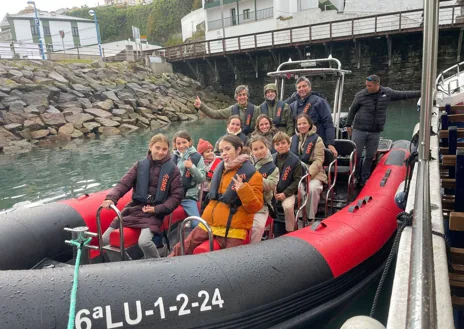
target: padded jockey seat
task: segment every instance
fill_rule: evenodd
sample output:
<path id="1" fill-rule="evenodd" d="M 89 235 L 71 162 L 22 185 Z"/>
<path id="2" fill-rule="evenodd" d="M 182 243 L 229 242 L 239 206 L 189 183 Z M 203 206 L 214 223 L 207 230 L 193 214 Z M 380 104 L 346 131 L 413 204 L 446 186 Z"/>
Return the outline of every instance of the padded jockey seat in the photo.
<path id="1" fill-rule="evenodd" d="M 353 141 L 345 139 L 336 139 L 334 147 L 335 147 L 338 153 L 338 165 L 337 174 L 348 176 L 347 189 L 348 194 L 347 198 L 349 200 L 354 189 L 354 181 L 356 168 L 357 154 L 356 145 Z"/>
<path id="2" fill-rule="evenodd" d="M 209 244 L 209 240 L 204 241 L 204 242 L 194 249 L 193 254 L 198 254 L 210 252 Z M 247 233 L 246 237 L 243 243 L 243 245 L 249 244 L 251 240 L 251 230 L 248 230 Z M 213 236 L 213 251 L 220 250 L 221 248 L 219 244 L 215 238 Z"/>
<path id="3" fill-rule="evenodd" d="M 354 174 L 356 163 L 356 145 L 353 141 L 345 139 L 336 139 L 334 144 L 334 146 L 338 153 L 338 174 Z"/>
<path id="4" fill-rule="evenodd" d="M 127 248 L 137 244 L 141 229 L 135 228 L 124 227 L 123 229 L 124 241 L 124 246 L 127 250 Z M 120 246 L 120 238 L 119 229 L 117 229 L 110 233 L 110 239 L 109 243 L 112 247 L 119 248 Z"/>

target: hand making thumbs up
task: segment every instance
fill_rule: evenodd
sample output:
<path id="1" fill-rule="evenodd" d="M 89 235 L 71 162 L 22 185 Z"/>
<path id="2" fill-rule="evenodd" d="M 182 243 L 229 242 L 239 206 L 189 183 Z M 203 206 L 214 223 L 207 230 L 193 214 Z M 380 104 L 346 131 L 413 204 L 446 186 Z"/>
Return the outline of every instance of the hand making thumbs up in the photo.
<path id="1" fill-rule="evenodd" d="M 199 109 L 201 105 L 201 101 L 199 97 L 199 96 L 197 96 L 195 101 L 194 103 L 194 107 L 198 109 L 198 107 Z"/>

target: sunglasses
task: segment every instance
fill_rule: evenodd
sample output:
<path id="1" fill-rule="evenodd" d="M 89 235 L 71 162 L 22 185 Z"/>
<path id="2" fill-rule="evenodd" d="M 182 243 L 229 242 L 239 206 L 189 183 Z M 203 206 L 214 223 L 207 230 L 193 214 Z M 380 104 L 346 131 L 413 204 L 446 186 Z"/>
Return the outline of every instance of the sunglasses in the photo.
<path id="1" fill-rule="evenodd" d="M 377 82 L 377 79 L 371 77 L 367 77 L 366 80 L 372 82 L 372 81 Z"/>

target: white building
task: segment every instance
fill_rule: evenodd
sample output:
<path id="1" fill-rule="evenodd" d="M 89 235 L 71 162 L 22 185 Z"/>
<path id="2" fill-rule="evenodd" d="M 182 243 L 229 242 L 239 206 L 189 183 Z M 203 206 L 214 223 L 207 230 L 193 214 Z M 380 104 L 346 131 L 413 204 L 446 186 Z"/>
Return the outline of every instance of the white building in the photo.
<path id="1" fill-rule="evenodd" d="M 40 30 L 38 31 L 35 19 L 35 14 L 31 13 L 15 15 L 6 15 L 4 19 L 0 22 L 0 28 L 5 35 L 9 32 L 11 40 L 7 45 L 12 47 L 11 42 L 12 40 L 17 50 L 11 49 L 11 56 L 15 56 L 33 58 L 40 58 L 39 45 L 39 32 L 43 42 L 44 50 L 48 52 L 95 44 L 98 44 L 97 37 L 96 27 L 93 19 L 86 19 L 63 15 L 59 15 L 53 12 L 39 12 Z M 8 54 L 5 53 L 5 45 L 3 42 L 0 46 L 1 51 L 0 55 L 4 58 L 8 58 Z"/>
<path id="2" fill-rule="evenodd" d="M 221 17 L 220 0 L 203 0 L 203 8 L 195 11 L 183 17 L 182 22 L 183 39 L 191 37 L 194 32 L 194 28 L 204 16 L 206 25 L 205 40 L 212 40 L 224 37 L 233 37 L 262 32 L 340 20 L 379 13 L 395 12 L 422 8 L 424 0 L 288 0 L 223 0 L 224 33 Z M 411 24 L 421 24 L 420 13 L 418 17 L 410 17 Z M 455 1 L 441 2 L 441 6 L 454 4 Z M 398 22 L 382 22 L 382 24 L 391 25 Z"/>

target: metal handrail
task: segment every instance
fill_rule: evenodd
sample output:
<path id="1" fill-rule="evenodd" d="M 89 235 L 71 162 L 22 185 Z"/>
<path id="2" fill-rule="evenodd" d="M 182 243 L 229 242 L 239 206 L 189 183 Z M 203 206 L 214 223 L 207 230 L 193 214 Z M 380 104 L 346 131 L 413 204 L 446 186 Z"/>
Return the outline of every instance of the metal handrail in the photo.
<path id="1" fill-rule="evenodd" d="M 336 157 L 335 157 L 333 161 L 329 164 L 328 171 L 328 183 L 329 187 L 326 194 L 325 211 L 325 216 L 328 217 L 328 200 L 329 194 L 333 193 L 333 190 L 335 187 L 337 179 L 338 167 L 338 161 Z M 331 181 L 331 171 L 334 166 L 334 178 L 332 183 Z M 331 207 L 333 213 L 333 195 L 331 198 Z"/>
<path id="2" fill-rule="evenodd" d="M 210 251 L 214 251 L 214 244 L 212 230 L 210 226 L 205 220 L 200 217 L 196 216 L 190 216 L 188 217 L 182 221 L 180 229 L 180 246 L 181 256 L 185 255 L 184 238 L 184 231 L 186 224 L 195 221 L 193 220 L 198 220 L 200 223 L 204 225 L 207 231 L 210 247 Z"/>
<path id="3" fill-rule="evenodd" d="M 124 232 L 123 234 L 123 221 L 121 213 L 117 207 L 113 204 L 111 204 L 110 207 L 116 214 L 119 220 L 119 224 L 120 244 L 120 250 L 121 260 L 124 261 L 125 259 Z M 97 227 L 97 231 L 99 243 L 99 251 L 102 258 L 103 256 L 103 245 L 101 227 L 100 212 L 104 209 L 101 205 L 97 211 L 96 215 Z"/>
<path id="4" fill-rule="evenodd" d="M 299 208 L 298 209 L 295 216 L 295 226 L 298 222 L 298 220 L 300 212 L 301 211 L 306 207 L 309 197 L 309 190 L 310 176 L 309 172 L 301 178 L 297 186 L 298 192 L 299 195 L 300 191 L 300 186 L 306 178 L 307 182 L 307 192 L 304 199 L 304 202 L 302 202 L 302 205 L 298 205 Z M 306 213 L 303 219 L 303 227 L 307 226 L 306 225 L 307 214 Z M 298 201 L 300 201 L 299 198 L 298 196 Z"/>
<path id="5" fill-rule="evenodd" d="M 430 151 L 430 132 L 433 103 L 433 91 L 436 73 L 437 53 L 438 46 L 439 2 L 435 0 L 424 0 L 424 22 L 422 71 L 421 102 L 419 140 L 419 156 L 412 230 L 410 276 L 410 282 L 408 292 L 408 298 L 406 328 L 411 329 L 435 329 L 437 324 L 435 285 L 433 253 L 430 196 L 430 177 L 429 173 Z"/>

